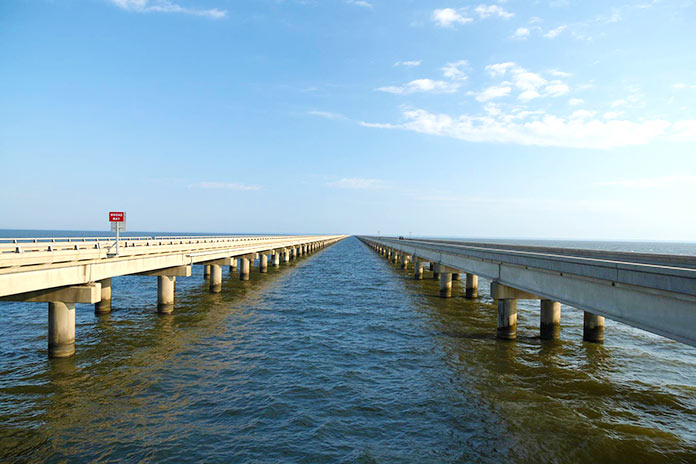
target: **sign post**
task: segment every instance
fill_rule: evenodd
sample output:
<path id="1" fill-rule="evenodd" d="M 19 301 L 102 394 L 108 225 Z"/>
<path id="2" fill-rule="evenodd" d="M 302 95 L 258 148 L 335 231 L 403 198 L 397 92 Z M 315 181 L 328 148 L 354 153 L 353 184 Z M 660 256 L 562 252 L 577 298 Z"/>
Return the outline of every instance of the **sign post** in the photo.
<path id="1" fill-rule="evenodd" d="M 111 231 L 116 233 L 116 256 L 119 256 L 119 250 L 120 232 L 125 232 L 126 228 L 126 216 L 125 212 L 109 212 L 109 221 L 111 225 Z"/>

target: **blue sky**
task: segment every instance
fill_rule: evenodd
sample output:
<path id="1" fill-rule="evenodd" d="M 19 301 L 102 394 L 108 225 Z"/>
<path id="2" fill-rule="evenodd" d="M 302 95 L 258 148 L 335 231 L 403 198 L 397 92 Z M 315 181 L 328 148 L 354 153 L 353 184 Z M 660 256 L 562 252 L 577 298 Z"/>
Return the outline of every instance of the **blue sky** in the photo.
<path id="1" fill-rule="evenodd" d="M 622 2 L 557 0 L 471 2 L 456 0 L 12 0 L 0 2 L 0 143 L 0 228 L 107 229 L 107 210 L 127 210 L 130 230 L 273 233 L 366 233 L 494 237 L 696 240 L 696 6 L 693 1 L 641 0 Z"/>

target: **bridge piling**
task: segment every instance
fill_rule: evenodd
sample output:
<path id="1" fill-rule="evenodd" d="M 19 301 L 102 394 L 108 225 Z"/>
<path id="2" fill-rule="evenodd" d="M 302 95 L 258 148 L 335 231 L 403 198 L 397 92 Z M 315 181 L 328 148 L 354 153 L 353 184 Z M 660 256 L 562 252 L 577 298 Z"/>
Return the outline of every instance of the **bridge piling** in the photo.
<path id="1" fill-rule="evenodd" d="M 440 275 L 440 290 L 439 295 L 443 298 L 450 298 L 452 295 L 452 273 L 446 272 L 442 272 Z"/>
<path id="2" fill-rule="evenodd" d="M 50 358 L 66 358 L 74 355 L 75 351 L 75 303 L 53 302 L 48 302 L 48 353 Z"/>
<path id="3" fill-rule="evenodd" d="M 540 306 L 540 339 L 551 340 L 560 338 L 561 303 L 552 300 L 542 299 Z"/>
<path id="4" fill-rule="evenodd" d="M 466 298 L 473 299 L 478 298 L 478 276 L 474 274 L 468 273 L 466 275 Z"/>
<path id="5" fill-rule="evenodd" d="M 250 276 L 250 261 L 249 257 L 241 257 L 240 260 L 239 271 L 240 269 L 240 280 L 244 281 L 248 281 Z"/>
<path id="6" fill-rule="evenodd" d="M 94 304 L 95 314 L 99 315 L 106 314 L 111 312 L 111 298 L 112 294 L 111 289 L 111 278 L 107 278 L 99 281 L 101 285 L 101 300 Z"/>
<path id="7" fill-rule="evenodd" d="M 205 265 L 204 267 L 204 271 L 203 275 L 204 279 L 208 279 L 210 278 L 211 270 L 210 265 Z"/>
<path id="8" fill-rule="evenodd" d="M 499 299 L 497 303 L 497 337 L 506 340 L 512 340 L 516 339 L 517 319 L 517 299 Z"/>
<path id="9" fill-rule="evenodd" d="M 263 273 L 267 273 L 268 269 L 268 255 L 264 252 L 260 254 L 259 259 L 259 272 Z"/>
<path id="10" fill-rule="evenodd" d="M 604 332 L 605 318 L 601 316 L 585 311 L 584 313 L 583 340 L 588 342 L 597 343 L 604 343 Z"/>
<path id="11" fill-rule="evenodd" d="M 158 276 L 158 313 L 163 314 L 170 314 L 173 312 L 175 293 L 175 286 L 176 276 L 171 276 L 162 275 Z"/>
<path id="12" fill-rule="evenodd" d="M 423 263 L 418 258 L 414 258 L 414 279 L 417 280 L 422 280 L 423 278 Z"/>
<path id="13" fill-rule="evenodd" d="M 210 293 L 217 293 L 221 292 L 222 286 L 222 270 L 221 265 L 217 264 L 210 265 L 211 269 L 210 282 Z"/>

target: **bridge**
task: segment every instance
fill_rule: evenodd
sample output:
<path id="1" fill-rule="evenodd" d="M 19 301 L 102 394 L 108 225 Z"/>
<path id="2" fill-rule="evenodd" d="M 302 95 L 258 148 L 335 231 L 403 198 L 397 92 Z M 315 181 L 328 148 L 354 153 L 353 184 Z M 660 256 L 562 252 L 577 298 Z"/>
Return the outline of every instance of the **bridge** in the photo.
<path id="1" fill-rule="evenodd" d="M 413 269 L 415 279 L 423 279 L 425 264 L 432 266 L 433 277 L 440 280 L 440 296 L 446 298 L 452 295 L 452 281 L 459 279 L 460 274 L 466 274 L 465 286 L 467 298 L 477 298 L 479 275 L 491 281 L 491 295 L 497 302 L 497 336 L 502 339 L 516 339 L 517 303 L 520 299 L 540 300 L 540 335 L 542 339 L 559 338 L 562 303 L 584 311 L 584 341 L 603 343 L 605 317 L 696 347 L 696 257 L 513 245 L 440 240 L 404 239 L 362 236 L 360 240 L 393 263 L 401 263 L 401 269 Z"/>
<path id="2" fill-rule="evenodd" d="M 192 265 L 204 265 L 204 277 L 210 280 L 210 292 L 217 293 L 222 290 L 222 266 L 230 266 L 230 273 L 239 270 L 240 280 L 249 280 L 251 269 L 257 261 L 259 272 L 267 272 L 270 263 L 276 267 L 342 240 L 346 236 L 336 235 L 312 236 L 246 236 L 136 237 L 116 239 L 103 237 L 59 238 L 14 238 L 0 239 L 0 301 L 48 302 L 48 353 L 50 357 L 69 357 L 75 353 L 75 303 L 94 304 L 96 315 L 111 312 L 111 278 L 119 276 L 130 275 L 153 276 L 158 278 L 157 301 L 158 313 L 169 314 L 174 311 L 176 278 L 191 276 Z"/>

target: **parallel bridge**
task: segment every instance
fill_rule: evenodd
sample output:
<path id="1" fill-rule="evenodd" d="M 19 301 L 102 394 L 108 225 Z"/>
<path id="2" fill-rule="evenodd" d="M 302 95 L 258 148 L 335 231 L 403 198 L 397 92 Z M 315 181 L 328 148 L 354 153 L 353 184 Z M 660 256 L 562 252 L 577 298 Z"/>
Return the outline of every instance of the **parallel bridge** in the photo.
<path id="1" fill-rule="evenodd" d="M 329 235 L 325 236 L 240 236 L 144 237 L 122 238 L 118 243 L 112 238 L 18 238 L 0 239 L 0 301 L 48 302 L 48 347 L 50 357 L 66 357 L 74 355 L 75 331 L 75 303 L 94 303 L 96 314 L 111 312 L 111 278 L 126 275 L 156 276 L 158 280 L 158 312 L 168 314 L 173 312 L 176 277 L 190 277 L 192 265 L 205 265 L 204 276 L 210 280 L 210 291 L 216 293 L 222 290 L 222 266 L 230 266 L 231 272 L 239 268 L 240 280 L 247 280 L 257 258 L 259 272 L 267 272 L 269 261 L 276 267 L 341 240 L 346 236 Z"/>
<path id="2" fill-rule="evenodd" d="M 608 318 L 691 345 L 696 347 L 696 256 L 667 255 L 511 245 L 440 240 L 415 240 L 364 236 L 359 238 L 377 252 L 406 269 L 413 263 L 414 277 L 422 280 L 424 264 L 429 263 L 433 266 L 433 276 L 440 279 L 440 296 L 451 297 L 452 280 L 458 278 L 460 273 L 466 273 L 466 293 L 469 298 L 477 297 L 478 290 L 478 275 L 491 280 L 491 296 L 497 301 L 498 321 L 497 336 L 504 339 L 516 339 L 517 315 L 517 300 L 522 299 L 540 299 L 540 330 L 542 338 L 558 338 L 560 329 L 561 303 L 584 310 L 584 340 L 601 343 L 604 339 L 604 317 Z"/>

